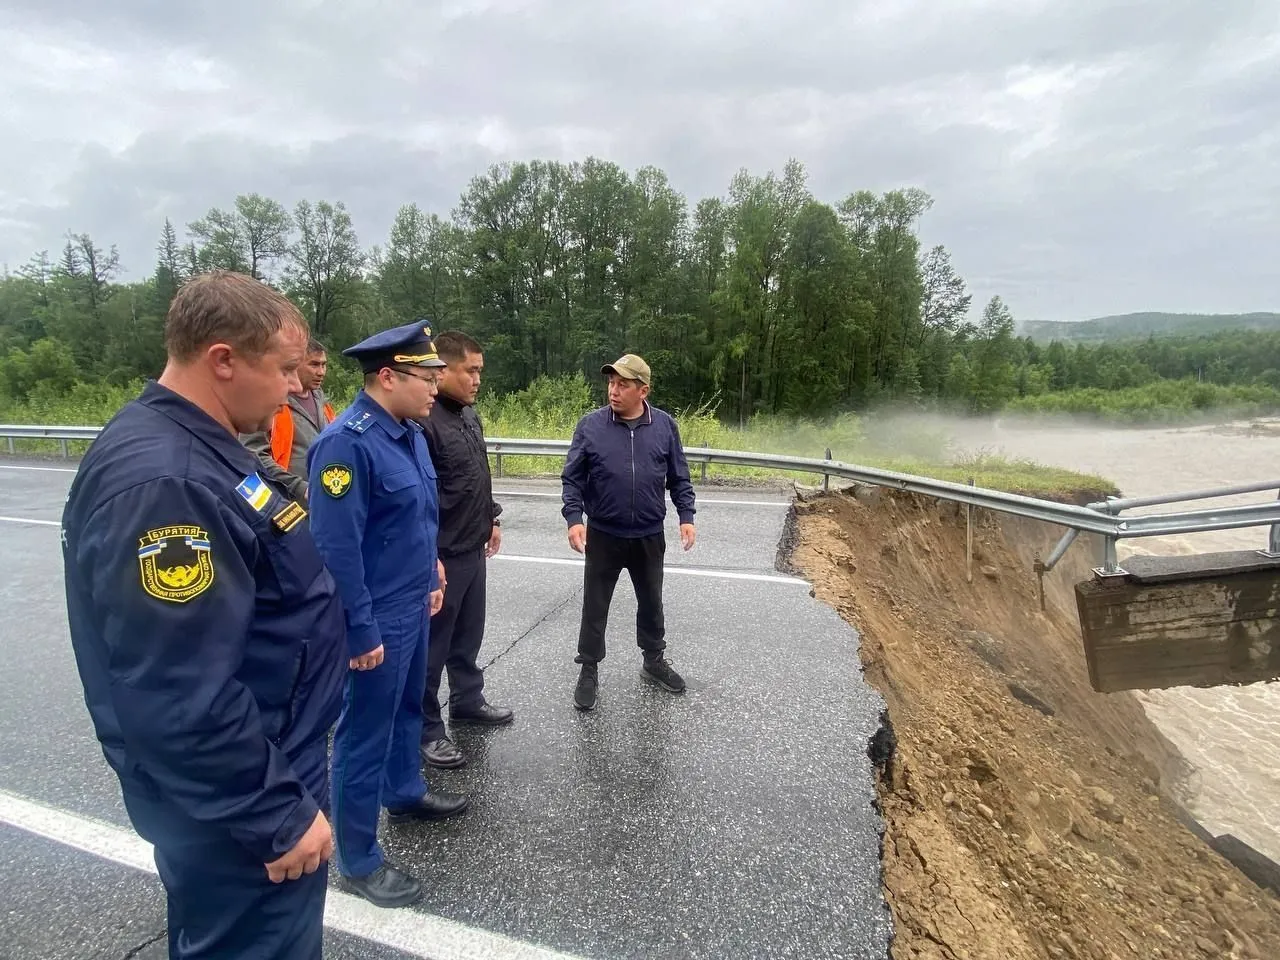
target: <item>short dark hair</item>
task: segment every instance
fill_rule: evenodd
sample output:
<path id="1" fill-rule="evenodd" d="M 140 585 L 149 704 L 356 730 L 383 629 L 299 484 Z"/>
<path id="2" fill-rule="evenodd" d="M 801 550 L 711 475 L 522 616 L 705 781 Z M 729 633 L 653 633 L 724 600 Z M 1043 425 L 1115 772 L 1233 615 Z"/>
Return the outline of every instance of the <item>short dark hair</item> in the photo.
<path id="1" fill-rule="evenodd" d="M 461 331 L 449 330 L 431 338 L 439 356 L 448 363 L 452 363 L 464 361 L 468 353 L 483 354 L 482 346 L 474 339 Z"/>
<path id="2" fill-rule="evenodd" d="M 312 356 L 319 354 L 327 354 L 327 348 L 323 342 L 313 336 L 309 340 L 306 349 L 306 356 Z"/>
<path id="3" fill-rule="evenodd" d="M 265 283 L 245 274 L 222 270 L 214 270 L 191 277 L 179 288 L 168 309 L 164 327 L 164 343 L 169 356 L 179 362 L 191 361 L 202 349 L 214 343 L 223 342 L 252 358 L 261 357 L 267 350 L 271 338 L 287 325 L 309 334 L 307 322 L 296 306 L 282 294 Z"/>

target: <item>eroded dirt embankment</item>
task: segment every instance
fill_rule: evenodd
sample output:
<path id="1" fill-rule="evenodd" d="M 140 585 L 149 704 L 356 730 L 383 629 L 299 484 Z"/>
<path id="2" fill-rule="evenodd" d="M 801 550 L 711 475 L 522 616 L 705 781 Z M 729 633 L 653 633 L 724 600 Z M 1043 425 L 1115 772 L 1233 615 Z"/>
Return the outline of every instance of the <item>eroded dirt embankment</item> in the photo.
<path id="1" fill-rule="evenodd" d="M 1042 613 L 1031 557 L 1046 556 L 1061 531 L 1047 525 L 975 511 L 972 583 L 966 579 L 966 526 L 963 508 L 893 491 L 869 491 L 865 497 L 836 493 L 797 503 L 797 543 L 790 563 L 815 584 L 816 594 L 861 631 L 863 669 L 887 701 L 896 747 L 877 788 L 887 826 L 884 844 L 884 883 L 896 924 L 894 959 L 979 960 L 1237 957 L 1273 960 L 1280 956 L 1280 901 L 1255 885 L 1180 823 L 1169 797 L 1183 766 L 1131 694 L 1098 695 L 1090 689 L 1075 616 L 1072 584 L 1087 575 L 1091 545 L 1082 537 L 1058 568 L 1044 578 L 1046 609 Z"/>

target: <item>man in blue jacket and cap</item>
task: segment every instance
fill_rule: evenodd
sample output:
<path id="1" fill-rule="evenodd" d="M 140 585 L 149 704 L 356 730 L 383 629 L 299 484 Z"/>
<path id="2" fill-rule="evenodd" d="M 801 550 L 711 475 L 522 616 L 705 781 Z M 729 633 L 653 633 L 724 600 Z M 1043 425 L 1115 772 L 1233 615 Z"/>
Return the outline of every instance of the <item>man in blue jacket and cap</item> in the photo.
<path id="1" fill-rule="evenodd" d="M 598 664 L 605 656 L 605 633 L 612 596 L 621 570 L 628 570 L 637 599 L 636 640 L 643 653 L 641 676 L 676 694 L 685 691 L 685 682 L 663 655 L 666 647 L 663 596 L 665 494 L 668 489 L 678 513 L 681 544 L 687 552 L 695 544 L 695 496 L 677 425 L 670 415 L 648 403 L 652 371 L 643 359 L 631 353 L 601 368 L 608 379 L 608 405 L 585 415 L 577 424 L 562 474 L 562 513 L 567 522 L 570 548 L 585 554 L 584 593 L 577 658 L 581 668 L 574 696 L 578 710 L 593 710 L 597 700 Z"/>
<path id="2" fill-rule="evenodd" d="M 419 746 L 423 723 L 422 701 L 426 682 L 429 618 L 441 607 L 446 578 L 437 557 L 438 509 L 436 474 L 420 427 L 413 419 L 430 415 L 443 362 L 438 356 L 425 321 L 420 320 L 373 335 L 343 352 L 361 362 L 365 384 L 351 405 L 322 432 L 308 452 L 312 534 L 338 586 L 345 610 L 350 672 L 333 748 L 334 837 L 336 862 L 348 887 L 378 906 L 391 907 L 409 905 L 422 895 L 420 882 L 386 862 L 376 837 L 380 809 L 386 807 L 390 823 L 439 819 L 463 812 L 467 796 L 441 791 L 429 792 L 421 772 Z"/>

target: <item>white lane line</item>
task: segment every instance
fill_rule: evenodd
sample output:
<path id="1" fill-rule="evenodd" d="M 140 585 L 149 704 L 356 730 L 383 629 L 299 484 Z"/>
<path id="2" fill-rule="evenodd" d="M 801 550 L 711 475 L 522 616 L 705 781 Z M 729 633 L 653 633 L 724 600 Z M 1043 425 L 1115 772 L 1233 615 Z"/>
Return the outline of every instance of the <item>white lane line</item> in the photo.
<path id="1" fill-rule="evenodd" d="M 581 960 L 573 956 L 411 909 L 385 910 L 351 894 L 330 888 L 326 895 L 325 926 L 427 960 Z M 151 845 L 129 830 L 61 810 L 0 790 L 0 822 L 147 874 L 156 874 Z"/>
<path id="2" fill-rule="evenodd" d="M 707 577 L 722 579 L 732 579 L 809 586 L 807 581 L 792 577 L 715 569 L 702 568 L 680 565 L 664 565 L 664 574 Z M 494 559 L 510 561 L 556 565 L 582 566 L 585 561 L 571 558 L 553 558 L 499 553 Z"/>
<path id="3" fill-rule="evenodd" d="M 667 574 L 776 583 L 809 586 L 808 582 L 798 578 L 783 576 L 694 567 L 682 565 L 665 565 L 664 570 Z M 584 560 L 570 558 L 558 558 L 508 554 L 499 554 L 495 559 L 509 561 L 558 565 L 583 566 Z M 0 516 L 0 522 L 4 522 L 59 527 L 61 522 L 56 521 Z"/>
<path id="4" fill-rule="evenodd" d="M 725 505 L 780 507 L 789 507 L 789 501 L 765 500 L 747 500 L 700 497 L 696 499 L 698 503 Z M 495 496 L 542 498 L 560 499 L 561 494 L 554 492 L 515 490 L 494 490 Z M 51 467 L 0 464 L 0 470 L 8 470 L 77 473 L 75 468 Z"/>
<path id="5" fill-rule="evenodd" d="M 698 496 L 695 501 L 699 504 L 708 504 L 775 507 L 790 507 L 790 501 L 762 500 L 744 500 L 709 498 Z M 494 496 L 548 498 L 560 500 L 561 493 L 536 491 L 508 490 L 498 490 L 494 489 Z"/>
<path id="6" fill-rule="evenodd" d="M 4 516 L 0 516 L 0 522 L 6 522 L 22 524 L 41 525 L 60 527 L 59 521 Z"/>

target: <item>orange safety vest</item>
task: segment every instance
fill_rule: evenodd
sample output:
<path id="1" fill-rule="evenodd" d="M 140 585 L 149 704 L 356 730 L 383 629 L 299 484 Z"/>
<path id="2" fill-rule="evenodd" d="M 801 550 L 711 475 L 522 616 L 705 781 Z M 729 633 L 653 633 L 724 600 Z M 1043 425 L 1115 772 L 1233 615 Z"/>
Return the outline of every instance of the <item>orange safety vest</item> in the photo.
<path id="1" fill-rule="evenodd" d="M 271 430 L 271 449 L 272 457 L 284 470 L 288 471 L 292 453 L 295 428 L 291 409 L 286 401 L 273 418 Z M 323 407 L 323 415 L 330 424 L 337 415 L 330 403 L 326 402 Z"/>

